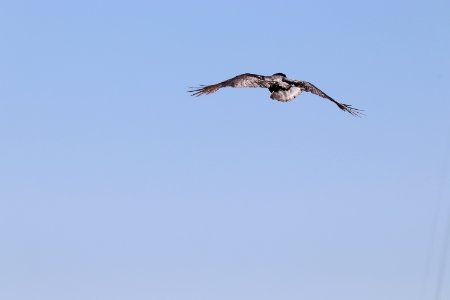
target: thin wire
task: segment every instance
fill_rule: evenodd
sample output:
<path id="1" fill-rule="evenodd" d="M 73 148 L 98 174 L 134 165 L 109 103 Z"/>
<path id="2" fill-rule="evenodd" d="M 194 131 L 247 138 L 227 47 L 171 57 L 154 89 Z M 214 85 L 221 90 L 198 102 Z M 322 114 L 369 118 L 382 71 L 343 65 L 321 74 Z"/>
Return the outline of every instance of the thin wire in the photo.
<path id="1" fill-rule="evenodd" d="M 434 299 L 439 300 L 443 297 L 443 284 L 446 276 L 447 258 L 448 253 L 449 255 L 450 235 L 450 204 L 448 210 L 444 217 L 443 241 L 441 254 L 438 261 L 439 263 L 437 273 L 437 281 Z M 447 157 L 446 161 L 444 161 L 442 181 L 440 185 L 439 192 L 439 200 L 441 208 L 445 209 L 446 208 L 443 204 L 444 192 L 446 180 L 448 176 L 449 163 L 450 159 L 450 133 L 447 138 L 446 149 Z"/>
<path id="2" fill-rule="evenodd" d="M 427 255 L 424 279 L 422 287 L 422 294 L 420 298 L 423 300 L 428 299 L 426 291 L 430 281 L 432 270 L 434 249 L 438 244 L 437 239 L 439 231 L 439 225 L 441 224 L 439 221 L 441 214 L 440 215 L 441 210 L 445 208 L 444 201 L 443 202 L 445 185 L 448 174 L 450 159 L 450 127 L 449 132 L 445 146 L 444 145 L 446 155 L 443 159 L 443 164 L 442 166 L 440 179 L 438 186 L 437 197 L 437 201 L 434 214 L 433 223 L 431 227 L 430 239 L 428 244 Z M 444 218 L 444 238 L 442 251 L 438 260 L 440 262 L 438 266 L 436 287 L 433 298 L 436 300 L 440 300 L 443 292 L 443 282 L 446 276 L 447 254 L 448 254 L 450 245 L 450 205 L 448 213 Z"/>
<path id="3" fill-rule="evenodd" d="M 443 249 L 441 254 L 439 267 L 438 272 L 438 278 L 436 291 L 435 298 L 437 300 L 441 299 L 443 295 L 443 283 L 445 279 L 446 272 L 446 268 L 448 259 L 447 255 L 449 254 L 450 236 L 450 206 L 446 218 L 446 225 L 444 229 L 444 240 Z"/>
<path id="4" fill-rule="evenodd" d="M 420 299 L 424 300 L 428 299 L 427 294 L 430 283 L 433 263 L 433 259 L 434 250 L 436 246 L 436 236 L 437 236 L 439 221 L 438 223 L 440 209 L 442 205 L 441 201 L 442 197 L 440 192 L 438 192 L 437 197 L 438 200 L 435 206 L 432 220 L 432 224 L 430 230 L 429 237 L 427 245 L 425 267 L 421 295 Z M 438 189 L 440 191 L 442 190 L 441 186 L 443 185 L 440 181 Z"/>

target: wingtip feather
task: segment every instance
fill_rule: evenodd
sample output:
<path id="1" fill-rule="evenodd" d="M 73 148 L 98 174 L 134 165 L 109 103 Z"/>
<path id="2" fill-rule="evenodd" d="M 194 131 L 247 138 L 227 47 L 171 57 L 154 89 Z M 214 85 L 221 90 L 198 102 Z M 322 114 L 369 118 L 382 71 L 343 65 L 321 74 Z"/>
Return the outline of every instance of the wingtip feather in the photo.
<path id="1" fill-rule="evenodd" d="M 342 109 L 342 110 L 347 112 L 356 117 L 360 117 L 365 116 L 364 111 L 364 110 L 359 109 L 355 108 L 350 105 L 346 104 L 342 104 L 338 106 Z"/>

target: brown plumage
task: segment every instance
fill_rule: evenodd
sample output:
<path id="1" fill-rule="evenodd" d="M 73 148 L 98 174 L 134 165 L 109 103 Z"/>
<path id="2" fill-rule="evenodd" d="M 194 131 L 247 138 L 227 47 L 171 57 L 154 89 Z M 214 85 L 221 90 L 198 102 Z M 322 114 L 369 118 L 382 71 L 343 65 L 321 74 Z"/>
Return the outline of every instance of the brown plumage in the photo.
<path id="1" fill-rule="evenodd" d="M 271 93 L 271 98 L 281 102 L 287 102 L 292 100 L 304 91 L 312 93 L 335 103 L 340 109 L 349 113 L 354 116 L 358 116 L 362 115 L 362 111 L 347 104 L 341 103 L 333 99 L 311 83 L 306 81 L 289 79 L 282 73 L 276 73 L 271 76 L 267 76 L 245 73 L 219 83 L 211 85 L 199 87 L 189 91 L 194 96 L 208 95 L 215 92 L 221 88 L 228 87 L 233 87 L 237 88 L 242 87 L 255 87 L 268 88 Z"/>

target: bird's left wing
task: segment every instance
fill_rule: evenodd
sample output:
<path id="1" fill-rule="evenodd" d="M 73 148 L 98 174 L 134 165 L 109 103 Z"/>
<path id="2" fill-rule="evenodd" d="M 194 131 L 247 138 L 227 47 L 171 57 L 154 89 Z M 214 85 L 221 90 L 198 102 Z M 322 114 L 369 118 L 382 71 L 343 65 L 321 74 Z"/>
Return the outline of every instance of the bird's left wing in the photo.
<path id="1" fill-rule="evenodd" d="M 312 93 L 321 97 L 329 100 L 333 102 L 342 110 L 348 112 L 354 116 L 358 116 L 363 115 L 362 110 L 355 108 L 350 105 L 339 102 L 335 100 L 318 88 L 311 83 L 306 81 L 298 80 L 293 80 L 287 79 L 283 81 L 285 81 L 294 85 L 300 88 L 304 91 Z"/>
<path id="2" fill-rule="evenodd" d="M 255 74 L 245 73 L 219 83 L 211 85 L 206 86 L 202 86 L 189 91 L 188 92 L 192 93 L 192 96 L 197 96 L 210 94 L 215 92 L 221 88 L 228 87 L 233 87 L 237 88 L 244 87 L 257 87 L 268 88 L 272 82 L 268 80 L 265 80 L 264 76 Z"/>

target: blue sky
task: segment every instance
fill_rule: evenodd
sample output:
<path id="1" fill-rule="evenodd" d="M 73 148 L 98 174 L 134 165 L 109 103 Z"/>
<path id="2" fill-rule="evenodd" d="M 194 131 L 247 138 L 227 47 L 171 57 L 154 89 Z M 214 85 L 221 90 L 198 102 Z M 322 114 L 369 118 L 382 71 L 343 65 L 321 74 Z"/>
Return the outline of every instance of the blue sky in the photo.
<path id="1" fill-rule="evenodd" d="M 0 2 L 0 106 L 0 299 L 35 299 L 261 299 L 375 299 L 418 300 L 434 298 L 444 233 L 445 211 L 449 211 L 450 93 L 450 25 L 448 1 L 229 1 L 225 2 L 71 1 L 19 1 Z M 267 74 L 282 72 L 293 78 L 311 81 L 332 97 L 366 111 L 367 117 L 355 118 L 315 95 L 305 94 L 286 104 L 270 100 L 267 89 L 225 89 L 207 97 L 193 98 L 186 93 L 189 86 L 214 83 L 244 72 Z M 444 285 L 441 299 L 450 297 L 450 288 Z M 450 270 L 447 266 L 446 281 L 450 280 Z"/>

